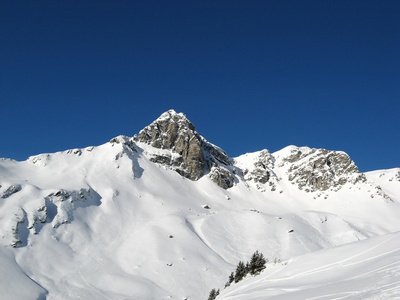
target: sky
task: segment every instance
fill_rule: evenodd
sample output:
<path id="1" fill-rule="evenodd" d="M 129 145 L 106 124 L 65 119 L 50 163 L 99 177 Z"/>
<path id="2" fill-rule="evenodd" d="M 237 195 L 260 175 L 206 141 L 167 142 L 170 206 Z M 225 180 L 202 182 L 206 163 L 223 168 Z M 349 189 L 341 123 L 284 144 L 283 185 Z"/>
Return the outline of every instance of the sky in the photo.
<path id="1" fill-rule="evenodd" d="M 102 144 L 119 135 L 133 136 L 168 109 L 184 113 L 206 139 L 222 148 L 232 157 L 264 149 L 274 152 L 290 145 L 346 151 L 362 171 L 400 167 L 399 149 L 400 105 L 400 1 L 341 0 L 335 1 L 203 0 L 199 1 L 73 0 L 64 1 L 16 0 L 0 2 L 0 157 L 24 160 L 33 155 Z"/>

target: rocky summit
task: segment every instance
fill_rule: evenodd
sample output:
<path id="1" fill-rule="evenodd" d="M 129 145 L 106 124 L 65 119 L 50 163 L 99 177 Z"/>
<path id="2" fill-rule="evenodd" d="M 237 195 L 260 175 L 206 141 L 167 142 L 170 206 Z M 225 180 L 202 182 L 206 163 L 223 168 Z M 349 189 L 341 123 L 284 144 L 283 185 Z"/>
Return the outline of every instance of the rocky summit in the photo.
<path id="1" fill-rule="evenodd" d="M 285 150 L 272 154 L 266 149 L 258 152 L 251 165 L 243 164 L 240 157 L 234 160 L 229 158 L 225 151 L 209 142 L 197 132 L 195 127 L 183 113 L 177 113 L 173 110 L 169 110 L 133 137 L 134 141 L 144 143 L 158 149 L 168 150 L 158 152 L 150 151 L 146 152 L 152 162 L 169 167 L 188 179 L 197 180 L 206 175 L 221 187 L 225 189 L 232 187 L 239 178 L 256 183 L 260 190 L 268 188 L 276 191 L 280 178 L 275 174 L 279 173 L 278 169 L 285 169 L 287 178 L 293 184 L 306 191 L 323 191 L 333 188 L 338 188 L 348 182 L 366 181 L 365 176 L 359 172 L 357 167 L 347 154 L 341 151 L 331 151 L 324 149 L 314 149 L 306 147 L 289 146 Z"/>
<path id="2" fill-rule="evenodd" d="M 171 151 L 155 154 L 151 157 L 151 161 L 172 167 L 181 175 L 192 180 L 197 180 L 203 176 L 205 169 L 205 159 L 201 145 L 201 139 L 194 126 L 183 113 L 177 114 L 175 111 L 171 110 L 162 115 L 156 120 L 148 126 L 141 130 L 138 135 L 134 137 L 135 141 L 146 143 L 156 148 L 169 150 Z"/>
<path id="3" fill-rule="evenodd" d="M 169 110 L 163 114 L 148 126 L 141 130 L 138 134 L 133 137 L 134 141 L 145 143 L 155 148 L 169 151 L 156 152 L 148 153 L 151 161 L 172 168 L 181 175 L 192 180 L 199 180 L 204 174 L 209 174 L 212 180 L 222 187 L 226 189 L 233 185 L 233 177 L 230 170 L 231 161 L 225 152 L 218 147 L 210 143 L 196 131 L 195 127 L 187 118 L 183 113 L 177 113 L 173 110 Z"/>
<path id="4" fill-rule="evenodd" d="M 134 142 L 147 144 L 153 148 L 144 152 L 152 162 L 168 167 L 184 177 L 195 181 L 207 175 L 217 184 L 224 189 L 230 188 L 240 179 L 247 181 L 254 182 L 259 190 L 269 189 L 273 191 L 277 190 L 283 175 L 293 184 L 297 185 L 299 189 L 307 191 L 323 191 L 334 188 L 338 189 L 347 182 L 352 183 L 366 180 L 364 175 L 359 172 L 356 165 L 347 154 L 341 151 L 331 151 L 324 149 L 290 146 L 273 154 L 266 149 L 252 154 L 253 162 L 249 165 L 245 157 L 250 154 L 233 159 L 229 158 L 225 151 L 209 142 L 197 132 L 196 128 L 188 119 L 185 114 L 169 110 L 162 115 L 132 138 Z M 161 149 L 156 152 L 152 149 Z"/>
<path id="5" fill-rule="evenodd" d="M 338 188 L 348 182 L 353 183 L 366 180 L 365 176 L 359 172 L 358 168 L 346 153 L 339 151 L 330 151 L 323 149 L 319 149 L 304 147 L 290 147 L 289 151 L 286 156 L 281 158 L 281 166 L 288 165 L 288 178 L 293 184 L 297 184 L 298 188 L 308 191 L 324 191 L 330 188 Z"/>

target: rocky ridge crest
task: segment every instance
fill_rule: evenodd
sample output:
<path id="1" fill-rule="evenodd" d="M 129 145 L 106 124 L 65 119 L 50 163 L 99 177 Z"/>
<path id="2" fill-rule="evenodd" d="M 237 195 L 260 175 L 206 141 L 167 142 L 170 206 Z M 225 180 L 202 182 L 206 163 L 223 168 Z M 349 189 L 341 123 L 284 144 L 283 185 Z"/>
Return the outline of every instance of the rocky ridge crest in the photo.
<path id="1" fill-rule="evenodd" d="M 292 147 L 288 156 L 282 159 L 281 165 L 288 164 L 288 178 L 290 182 L 297 185 L 300 190 L 313 191 L 324 191 L 332 188 L 337 189 L 348 182 L 353 183 L 366 180 L 365 176 L 359 172 L 358 168 L 346 153 L 341 151 L 329 151 L 325 149 L 319 149 L 304 147 L 300 148 L 296 147 Z"/>
<path id="2" fill-rule="evenodd" d="M 177 113 L 170 109 L 132 138 L 134 142 L 145 143 L 160 151 L 145 151 L 145 155 L 153 162 L 166 166 L 174 170 L 184 177 L 195 181 L 206 175 L 222 188 L 227 189 L 233 186 L 240 176 L 246 181 L 254 183 L 257 188 L 262 191 L 270 190 L 283 192 L 279 185 L 283 177 L 301 190 L 312 192 L 340 189 L 344 184 L 349 183 L 365 182 L 366 178 L 347 154 L 341 151 L 331 151 L 323 149 L 313 149 L 306 147 L 289 146 L 282 150 L 272 154 L 267 149 L 254 153 L 247 154 L 231 160 L 223 150 L 209 142 L 197 132 L 196 128 L 183 113 Z M 282 173 L 281 169 L 286 169 L 285 175 Z M 247 156 L 251 156 L 250 163 Z"/>
<path id="3" fill-rule="evenodd" d="M 269 189 L 276 192 L 278 184 L 280 180 L 274 170 L 275 166 L 276 158 L 266 149 L 263 150 L 258 152 L 245 154 L 235 159 L 234 160 L 236 166 L 240 169 L 244 179 L 248 182 L 253 182 L 258 190 L 263 191 Z M 247 162 L 251 160 L 251 163 Z"/>
<path id="4" fill-rule="evenodd" d="M 183 113 L 177 113 L 173 110 L 169 110 L 163 114 L 148 126 L 141 130 L 138 134 L 133 137 L 133 141 L 145 143 L 155 148 L 170 151 L 161 151 L 147 154 L 151 161 L 171 168 L 183 176 L 191 180 L 197 180 L 209 173 L 210 178 L 220 186 L 225 189 L 233 186 L 234 180 L 233 169 L 231 161 L 227 154 L 220 148 L 210 143 L 197 132 L 195 127 L 187 118 Z"/>

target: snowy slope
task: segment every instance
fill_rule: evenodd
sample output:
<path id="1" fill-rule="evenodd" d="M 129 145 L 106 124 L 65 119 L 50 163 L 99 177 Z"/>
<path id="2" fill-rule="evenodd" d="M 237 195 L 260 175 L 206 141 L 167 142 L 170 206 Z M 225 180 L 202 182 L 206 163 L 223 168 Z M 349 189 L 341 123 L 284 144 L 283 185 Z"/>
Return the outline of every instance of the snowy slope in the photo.
<path id="1" fill-rule="evenodd" d="M 283 263 L 275 264 L 268 264 L 266 269 L 261 275 L 254 277 L 249 276 L 240 282 L 222 290 L 218 299 L 244 299 L 249 300 L 270 299 L 400 299 L 400 250 L 399 246 L 400 234 L 398 232 L 344 245 L 330 249 L 326 249 L 293 258 Z"/>
<path id="2" fill-rule="evenodd" d="M 309 264 L 296 264 L 304 259 L 313 260 L 313 254 L 321 265 L 335 265 L 334 274 L 344 260 L 346 252 L 358 251 L 381 244 L 367 258 L 382 267 L 393 264 L 392 273 L 397 274 L 398 253 L 394 252 L 393 259 L 384 253 L 394 250 L 396 232 L 400 231 L 400 182 L 399 169 L 360 174 L 344 154 L 291 146 L 272 154 L 266 150 L 249 154 L 227 161 L 222 150 L 199 137 L 199 145 L 204 154 L 204 176 L 191 180 L 179 174 L 177 164 L 181 154 L 165 148 L 158 148 L 134 138 L 120 136 L 103 145 L 34 156 L 23 163 L 3 158 L 0 163 L 0 297 L 7 299 L 206 299 L 211 288 L 222 288 L 239 260 L 247 260 L 256 249 L 262 252 L 270 261 L 279 260 L 288 262 L 284 269 L 270 267 L 260 276 L 267 277 L 274 268 L 283 277 L 286 271 L 300 274 L 306 272 Z M 255 293 L 245 288 L 252 286 L 250 277 L 239 290 L 233 286 L 219 297 L 245 297 Z M 174 165 L 154 162 L 153 157 L 173 157 Z M 343 274 L 342 280 L 348 280 L 348 274 L 359 277 L 364 267 Z M 308 170 L 310 163 L 314 168 L 307 178 L 303 177 L 297 170 Z M 227 177 L 233 185 L 229 189 L 218 184 Z M 287 284 L 299 285 L 295 290 L 301 292 L 306 289 L 296 280 Z M 388 282 L 376 281 L 376 292 Z M 256 288 L 258 294 L 264 290 L 262 281 Z M 382 252 L 382 259 L 375 261 L 378 252 Z M 326 266 L 327 278 L 332 275 Z M 198 137 L 197 132 L 190 132 L 191 136 Z M 168 114 L 177 117 L 172 110 Z M 23 285 L 24 291 L 16 288 Z M 397 281 L 390 281 L 395 287 Z"/>

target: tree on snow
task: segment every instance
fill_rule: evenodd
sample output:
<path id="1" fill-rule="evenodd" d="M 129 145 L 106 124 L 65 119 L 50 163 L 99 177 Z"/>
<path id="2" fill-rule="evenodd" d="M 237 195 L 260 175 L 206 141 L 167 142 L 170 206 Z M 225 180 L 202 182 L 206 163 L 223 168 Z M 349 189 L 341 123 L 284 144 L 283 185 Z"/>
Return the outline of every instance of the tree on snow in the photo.
<path id="1" fill-rule="evenodd" d="M 234 282 L 235 278 L 234 272 L 231 272 L 230 276 L 229 277 L 228 281 L 225 285 L 225 288 L 229 286 L 230 286 L 231 283 Z"/>
<path id="2" fill-rule="evenodd" d="M 247 269 L 245 265 L 242 261 L 240 261 L 237 266 L 234 279 L 236 283 L 243 279 L 247 274 L 248 273 Z"/>
<path id="3" fill-rule="evenodd" d="M 219 294 L 219 288 L 218 290 L 214 289 L 212 289 L 209 295 L 208 300 L 214 300 Z"/>
<path id="4" fill-rule="evenodd" d="M 248 272 L 252 275 L 258 275 L 261 271 L 265 269 L 267 261 L 264 257 L 265 256 L 257 251 L 252 255 L 250 262 L 248 266 Z"/>

